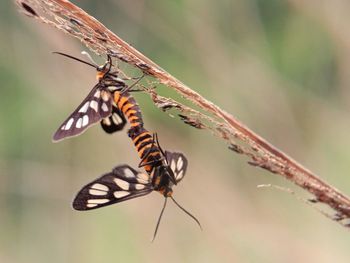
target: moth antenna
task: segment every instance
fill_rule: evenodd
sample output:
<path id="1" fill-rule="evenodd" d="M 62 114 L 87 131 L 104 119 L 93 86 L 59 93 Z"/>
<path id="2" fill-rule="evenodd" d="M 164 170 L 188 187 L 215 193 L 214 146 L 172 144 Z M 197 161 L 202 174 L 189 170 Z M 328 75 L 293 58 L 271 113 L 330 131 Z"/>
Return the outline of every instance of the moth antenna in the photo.
<path id="1" fill-rule="evenodd" d="M 108 69 L 107 72 L 109 73 L 111 70 L 113 65 L 113 61 L 111 56 L 109 55 L 107 55 L 107 60 L 104 67 L 106 67 L 106 65 L 108 65 Z"/>
<path id="2" fill-rule="evenodd" d="M 87 57 L 90 61 L 91 62 L 97 67 L 98 67 L 97 64 L 93 59 L 89 53 L 85 51 L 82 51 L 81 54 Z"/>
<path id="3" fill-rule="evenodd" d="M 136 81 L 134 83 L 127 87 L 122 90 L 121 93 L 124 93 L 129 91 L 136 85 L 144 78 L 146 74 L 144 72 L 141 77 L 138 77 Z"/>
<path id="4" fill-rule="evenodd" d="M 177 203 L 175 199 L 171 196 L 170 197 L 177 206 L 184 212 L 189 216 L 197 223 L 201 230 L 203 230 L 201 225 L 199 221 L 196 217 L 186 210 L 180 205 Z"/>
<path id="5" fill-rule="evenodd" d="M 88 62 L 80 59 L 76 57 L 69 55 L 65 53 L 59 52 L 53 52 L 51 53 L 56 54 L 64 56 L 74 60 L 78 61 L 82 63 L 90 66 L 95 68 L 96 70 L 98 67 L 98 66 Z"/>
<path id="6" fill-rule="evenodd" d="M 167 202 L 167 198 L 166 197 L 164 202 L 163 207 L 159 216 L 156 227 L 154 233 L 151 243 L 152 242 L 154 241 L 157 234 L 161 219 L 163 215 L 164 211 L 166 207 Z"/>

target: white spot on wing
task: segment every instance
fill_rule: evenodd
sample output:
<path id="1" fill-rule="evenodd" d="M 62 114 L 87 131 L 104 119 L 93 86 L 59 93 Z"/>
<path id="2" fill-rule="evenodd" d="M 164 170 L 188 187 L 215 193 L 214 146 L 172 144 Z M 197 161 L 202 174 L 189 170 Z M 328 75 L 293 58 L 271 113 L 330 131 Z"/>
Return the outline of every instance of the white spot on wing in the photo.
<path id="1" fill-rule="evenodd" d="M 118 186 L 124 190 L 129 190 L 130 184 L 127 182 L 118 178 L 115 178 L 114 181 Z"/>
<path id="2" fill-rule="evenodd" d="M 89 121 L 89 119 L 88 115 L 84 115 L 83 117 L 82 124 L 83 127 L 87 125 L 88 125 Z"/>
<path id="3" fill-rule="evenodd" d="M 107 192 L 105 191 L 97 190 L 93 189 L 89 189 L 89 194 L 97 196 L 102 196 L 107 195 Z"/>
<path id="4" fill-rule="evenodd" d="M 123 172 L 124 172 L 124 176 L 128 178 L 132 178 L 136 176 L 134 175 L 133 171 L 128 168 L 125 168 Z"/>
<path id="5" fill-rule="evenodd" d="M 103 121 L 104 124 L 108 126 L 112 125 L 111 124 L 111 122 L 109 118 L 104 118 Z"/>
<path id="6" fill-rule="evenodd" d="M 82 118 L 79 118 L 76 124 L 76 128 L 81 128 L 82 122 Z"/>
<path id="7" fill-rule="evenodd" d="M 94 97 L 99 98 L 100 98 L 100 94 L 101 94 L 100 90 L 97 90 L 94 95 Z"/>
<path id="8" fill-rule="evenodd" d="M 96 204 L 87 204 L 88 209 L 89 208 L 96 207 L 98 205 Z"/>
<path id="9" fill-rule="evenodd" d="M 175 171 L 176 167 L 175 160 L 172 160 L 171 163 L 170 167 L 172 171 Z"/>
<path id="10" fill-rule="evenodd" d="M 115 193 L 114 191 L 114 196 L 117 198 L 121 198 L 126 196 L 130 194 L 129 192 L 125 191 L 116 191 Z"/>
<path id="11" fill-rule="evenodd" d="M 141 184 L 135 184 L 135 189 L 137 190 L 141 190 L 145 188 L 145 185 Z"/>
<path id="12" fill-rule="evenodd" d="M 97 101 L 94 101 L 94 100 L 90 102 L 90 107 L 94 110 L 96 111 L 94 112 L 98 112 L 98 105 Z"/>
<path id="13" fill-rule="evenodd" d="M 74 121 L 73 117 L 72 119 L 71 117 L 67 122 L 65 126 L 64 125 L 64 130 L 69 130 L 71 127 Z"/>
<path id="14" fill-rule="evenodd" d="M 181 157 L 180 157 L 177 162 L 177 169 L 180 170 L 182 169 L 183 165 L 183 161 Z"/>
<path id="15" fill-rule="evenodd" d="M 109 199 L 89 199 L 88 202 L 88 204 L 103 204 L 109 202 Z"/>
<path id="16" fill-rule="evenodd" d="M 103 111 L 107 112 L 108 111 L 108 107 L 106 103 L 103 103 L 101 107 Z"/>
<path id="17" fill-rule="evenodd" d="M 108 191 L 109 189 L 108 187 L 104 185 L 99 183 L 96 183 L 90 187 L 97 190 L 105 191 Z"/>
<path id="18" fill-rule="evenodd" d="M 79 110 L 79 112 L 84 113 L 86 112 L 89 106 L 89 101 L 87 101 Z"/>
<path id="19" fill-rule="evenodd" d="M 122 120 L 118 114 L 114 113 L 113 112 L 112 118 L 115 124 L 118 124 L 122 123 Z"/>
<path id="20" fill-rule="evenodd" d="M 108 101 L 110 97 L 109 98 L 109 93 L 105 91 L 104 90 L 101 94 L 101 96 L 104 101 Z"/>
<path id="21" fill-rule="evenodd" d="M 175 176 L 176 180 L 181 180 L 183 177 L 183 170 L 182 170 Z"/>
<path id="22" fill-rule="evenodd" d="M 141 183 L 145 183 L 145 184 L 149 182 L 149 176 L 147 174 L 143 173 L 139 173 L 137 176 L 139 182 Z"/>

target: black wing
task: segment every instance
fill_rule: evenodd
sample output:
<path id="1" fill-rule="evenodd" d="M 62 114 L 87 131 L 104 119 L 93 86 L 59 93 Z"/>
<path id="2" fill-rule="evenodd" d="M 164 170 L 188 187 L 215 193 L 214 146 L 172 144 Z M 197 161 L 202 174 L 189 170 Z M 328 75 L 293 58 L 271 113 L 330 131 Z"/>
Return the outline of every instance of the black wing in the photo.
<path id="1" fill-rule="evenodd" d="M 101 120 L 101 126 L 105 132 L 111 134 L 115 132 L 119 131 L 123 129 L 126 123 L 126 120 L 123 113 L 121 112 L 119 108 L 114 105 L 112 107 L 112 114 L 108 117 Z"/>
<path id="2" fill-rule="evenodd" d="M 106 174 L 83 187 L 76 196 L 73 202 L 73 209 L 82 211 L 95 209 L 145 195 L 154 190 L 151 184 L 149 175 L 139 172 L 127 165 L 121 165 L 114 168 L 112 172 Z"/>
<path id="3" fill-rule="evenodd" d="M 167 162 L 173 172 L 177 183 L 182 180 L 185 174 L 187 169 L 188 163 L 187 159 L 182 153 L 165 151 L 165 154 Z"/>
<path id="4" fill-rule="evenodd" d="M 80 134 L 85 131 L 88 127 L 111 115 L 113 102 L 112 95 L 109 91 L 105 89 L 99 84 L 97 84 L 83 101 L 71 115 L 67 118 L 56 132 L 53 137 L 53 141 L 57 141 L 62 140 L 68 137 L 76 136 Z"/>

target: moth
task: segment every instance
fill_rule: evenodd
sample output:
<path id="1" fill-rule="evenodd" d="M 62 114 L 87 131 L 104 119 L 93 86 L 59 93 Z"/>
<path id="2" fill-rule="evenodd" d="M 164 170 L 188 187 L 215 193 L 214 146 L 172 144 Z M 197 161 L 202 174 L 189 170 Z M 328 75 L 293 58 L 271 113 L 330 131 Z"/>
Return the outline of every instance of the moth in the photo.
<path id="1" fill-rule="evenodd" d="M 123 114 L 114 102 L 113 97 L 114 92 L 119 91 L 123 93 L 132 88 L 126 84 L 123 79 L 119 78 L 117 72 L 112 70 L 112 60 L 110 56 L 107 56 L 108 59 L 104 65 L 99 66 L 61 52 L 53 52 L 56 54 L 62 55 L 93 67 L 96 68 L 97 72 L 96 77 L 98 82 L 92 89 L 85 99 L 81 103 L 60 126 L 53 136 L 53 141 L 56 142 L 70 137 L 77 136 L 86 131 L 88 127 L 100 122 L 103 129 L 108 133 L 112 133 L 120 130 L 124 127 L 126 120 Z"/>
<path id="2" fill-rule="evenodd" d="M 163 195 L 165 198 L 164 204 L 157 222 L 152 241 L 155 239 L 161 219 L 167 203 L 167 199 L 171 198 L 176 205 L 194 220 L 201 227 L 200 222 L 191 214 L 180 205 L 176 201 L 173 197 L 173 188 L 174 184 L 162 169 L 171 170 L 175 178 L 177 183 L 181 181 L 186 173 L 188 162 L 186 158 L 182 153 L 165 151 L 164 165 L 155 167 L 150 174 L 138 171 L 126 164 L 117 166 L 110 172 L 105 174 L 84 186 L 78 193 L 74 199 L 73 206 L 74 210 L 84 211 L 96 209 L 131 199 L 143 196 L 155 191 Z"/>

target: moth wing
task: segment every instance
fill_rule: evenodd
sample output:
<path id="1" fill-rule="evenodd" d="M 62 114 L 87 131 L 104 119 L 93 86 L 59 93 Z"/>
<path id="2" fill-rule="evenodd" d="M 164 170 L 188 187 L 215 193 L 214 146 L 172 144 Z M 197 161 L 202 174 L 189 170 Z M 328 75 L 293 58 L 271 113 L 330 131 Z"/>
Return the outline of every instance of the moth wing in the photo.
<path id="1" fill-rule="evenodd" d="M 126 123 L 126 120 L 124 115 L 119 108 L 114 105 L 112 107 L 112 112 L 110 116 L 101 120 L 101 126 L 103 130 L 107 133 L 111 134 L 121 130 L 123 129 Z"/>
<path id="2" fill-rule="evenodd" d="M 73 201 L 73 209 L 82 211 L 95 209 L 117 203 L 149 194 L 153 189 L 151 184 L 149 175 L 144 173 L 139 172 L 127 165 L 121 165 L 114 168 L 111 172 L 106 174 L 86 185 L 80 190 Z"/>
<path id="3" fill-rule="evenodd" d="M 84 132 L 87 128 L 98 122 L 102 119 L 107 117 L 111 115 L 113 102 L 112 99 L 112 95 L 109 91 L 104 89 L 98 84 L 97 84 L 83 101 L 73 112 L 60 126 L 53 136 L 53 141 L 56 142 L 64 139 L 70 137 L 77 136 Z"/>
<path id="4" fill-rule="evenodd" d="M 183 178 L 184 177 L 187 170 L 188 163 L 187 159 L 184 155 L 184 154 L 177 152 L 173 152 L 165 151 L 165 154 L 167 162 L 174 174 L 176 181 L 176 182 L 180 182 Z"/>

